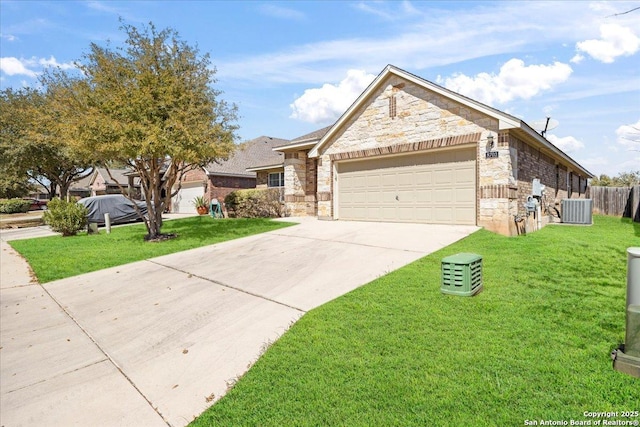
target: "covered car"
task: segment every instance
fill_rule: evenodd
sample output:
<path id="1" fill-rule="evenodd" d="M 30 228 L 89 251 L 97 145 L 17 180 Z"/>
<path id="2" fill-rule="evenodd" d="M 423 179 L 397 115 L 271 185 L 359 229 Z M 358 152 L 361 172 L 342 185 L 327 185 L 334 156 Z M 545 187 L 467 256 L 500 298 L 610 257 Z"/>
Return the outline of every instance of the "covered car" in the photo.
<path id="1" fill-rule="evenodd" d="M 139 215 L 147 216 L 147 207 L 145 202 L 141 201 L 132 201 L 122 195 L 108 195 L 89 197 L 81 199 L 77 202 L 88 209 L 88 222 L 103 225 L 105 224 L 104 214 L 109 213 L 111 224 L 117 224 L 131 222 L 144 219 Z M 134 208 L 134 203 L 138 206 L 140 213 Z"/>

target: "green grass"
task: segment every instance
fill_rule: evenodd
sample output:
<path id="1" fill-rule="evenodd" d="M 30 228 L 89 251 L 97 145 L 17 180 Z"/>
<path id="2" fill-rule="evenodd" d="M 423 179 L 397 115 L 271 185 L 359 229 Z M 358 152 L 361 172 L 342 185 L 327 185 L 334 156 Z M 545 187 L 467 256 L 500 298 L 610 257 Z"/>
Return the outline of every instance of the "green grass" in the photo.
<path id="1" fill-rule="evenodd" d="M 177 233 L 177 238 L 161 242 L 145 242 L 146 228 L 143 224 L 112 228 L 112 232 L 108 235 L 102 228 L 99 235 L 88 235 L 84 233 L 71 237 L 54 236 L 41 238 L 10 241 L 10 245 L 26 258 L 41 284 L 42 283 L 159 256 L 286 227 L 292 224 L 265 219 L 214 219 L 209 216 L 198 216 L 189 218 L 166 221 L 162 228 L 162 233 Z"/>
<path id="2" fill-rule="evenodd" d="M 319 426 L 323 425 L 366 426 L 525 426 L 525 420 L 583 420 L 585 411 L 628 411 L 640 409 L 640 380 L 613 370 L 609 352 L 624 340 L 625 311 L 626 247 L 640 246 L 640 225 L 615 218 L 596 216 L 594 226 L 550 226 L 526 236 L 507 238 L 482 230 L 457 243 L 379 279 L 306 314 L 262 356 L 226 396 L 191 424 L 191 426 Z M 484 291 L 473 298 L 443 295 L 440 291 L 440 259 L 459 252 L 473 252 L 483 255 Z"/>

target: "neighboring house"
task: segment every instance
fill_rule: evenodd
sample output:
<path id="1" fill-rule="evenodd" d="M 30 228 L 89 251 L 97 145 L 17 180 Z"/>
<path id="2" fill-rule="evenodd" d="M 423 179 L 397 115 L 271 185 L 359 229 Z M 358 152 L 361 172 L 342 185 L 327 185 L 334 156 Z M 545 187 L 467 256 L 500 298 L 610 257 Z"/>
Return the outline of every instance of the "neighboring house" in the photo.
<path id="1" fill-rule="evenodd" d="M 446 89 L 389 64 L 334 125 L 297 139 L 275 149 L 284 154 L 285 201 L 290 214 L 296 216 L 316 215 L 320 218 L 330 219 L 478 225 L 505 236 L 518 233 L 517 215 L 525 215 L 525 203 L 531 192 L 535 177 L 547 188 L 542 201 L 543 212 L 564 198 L 582 198 L 592 174 L 518 118 Z M 545 214 L 543 224 L 550 219 Z"/>
<path id="2" fill-rule="evenodd" d="M 295 216 L 316 216 L 316 210 L 316 166 L 313 160 L 302 163 L 297 162 L 298 168 L 305 167 L 304 176 L 305 181 L 294 184 L 292 180 L 299 178 L 302 174 L 292 173 L 285 175 L 285 161 L 289 166 L 293 165 L 292 159 L 296 159 L 298 149 L 307 150 L 313 146 L 329 131 L 331 125 L 296 138 L 283 145 L 277 146 L 273 149 L 281 155 L 278 163 L 255 165 L 247 169 L 257 173 L 257 188 L 282 187 L 285 201 L 288 207 L 292 208 L 292 202 L 299 204 L 289 213 Z M 304 187 L 304 195 L 293 197 L 290 193 L 287 197 L 287 187 L 291 189 L 294 185 Z M 303 213 L 300 206 L 303 202 L 305 207 Z M 290 182 L 286 185 L 286 176 L 289 177 Z"/>
<path id="3" fill-rule="evenodd" d="M 109 169 L 109 173 L 105 168 L 96 168 L 92 174 L 88 184 L 91 191 L 91 196 L 95 196 L 109 194 L 122 194 L 121 187 L 125 189 L 136 198 L 140 198 L 140 181 L 130 169 Z"/>
<path id="4" fill-rule="evenodd" d="M 238 189 L 255 188 L 264 184 L 257 177 L 256 171 L 247 169 L 252 166 L 282 165 L 284 155 L 273 150 L 274 147 L 285 144 L 290 141 L 266 136 L 261 136 L 238 145 L 236 149 L 228 160 L 210 163 L 203 168 L 188 172 L 183 178 L 181 188 L 172 201 L 172 212 L 196 212 L 193 199 L 198 196 L 203 196 L 209 200 L 216 199 L 223 203 L 225 197 L 231 192 Z M 283 187 L 284 182 L 273 180 L 273 183 Z M 269 177 L 268 173 L 261 175 Z"/>
<path id="5" fill-rule="evenodd" d="M 91 196 L 91 191 L 90 184 L 93 174 L 91 173 L 79 180 L 72 183 L 69 188 L 69 196 L 75 199 L 78 199 Z"/>

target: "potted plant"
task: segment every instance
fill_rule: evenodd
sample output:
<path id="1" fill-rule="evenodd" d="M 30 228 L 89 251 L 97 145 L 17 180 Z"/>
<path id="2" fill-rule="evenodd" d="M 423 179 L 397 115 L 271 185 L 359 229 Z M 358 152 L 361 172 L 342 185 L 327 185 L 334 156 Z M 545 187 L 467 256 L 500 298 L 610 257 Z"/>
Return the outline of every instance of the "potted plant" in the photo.
<path id="1" fill-rule="evenodd" d="M 196 208 L 197 211 L 199 215 L 205 215 L 207 214 L 209 210 L 209 206 L 208 201 L 204 196 L 198 196 L 194 198 L 192 202 Z"/>

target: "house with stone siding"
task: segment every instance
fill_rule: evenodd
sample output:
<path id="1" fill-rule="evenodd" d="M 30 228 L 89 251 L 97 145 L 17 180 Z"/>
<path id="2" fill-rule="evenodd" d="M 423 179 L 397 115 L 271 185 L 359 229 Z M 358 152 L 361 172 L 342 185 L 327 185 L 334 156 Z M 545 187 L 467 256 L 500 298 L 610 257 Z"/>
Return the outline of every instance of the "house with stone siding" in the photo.
<path id="1" fill-rule="evenodd" d="M 504 235 L 516 235 L 525 221 L 544 226 L 560 208 L 560 200 L 568 198 L 584 198 L 590 172 L 520 119 L 459 94 L 389 64 L 334 125 L 274 148 L 285 156 L 281 165 L 284 175 L 284 199 L 289 213 L 294 216 L 316 216 L 321 219 L 406 222 L 477 225 Z M 532 192 L 534 180 L 544 186 L 543 196 L 539 198 L 540 219 L 526 213 L 525 203 Z M 280 170 L 273 163 L 269 173 Z"/>
<path id="2" fill-rule="evenodd" d="M 192 213 L 196 211 L 192 200 L 198 196 L 203 196 L 208 200 L 218 199 L 221 203 L 228 193 L 238 189 L 255 188 L 257 184 L 262 182 L 262 178 L 253 170 L 247 170 L 250 166 L 276 164 L 282 165 L 284 154 L 273 150 L 274 147 L 288 143 L 288 140 L 266 136 L 261 136 L 238 145 L 230 157 L 226 160 L 222 160 L 208 164 L 204 168 L 200 168 L 190 171 L 183 176 L 179 191 L 172 199 L 172 212 L 179 213 Z M 283 179 L 277 180 L 266 171 L 266 176 L 274 186 L 283 187 Z M 276 178 L 280 178 L 284 174 L 280 172 Z"/>

